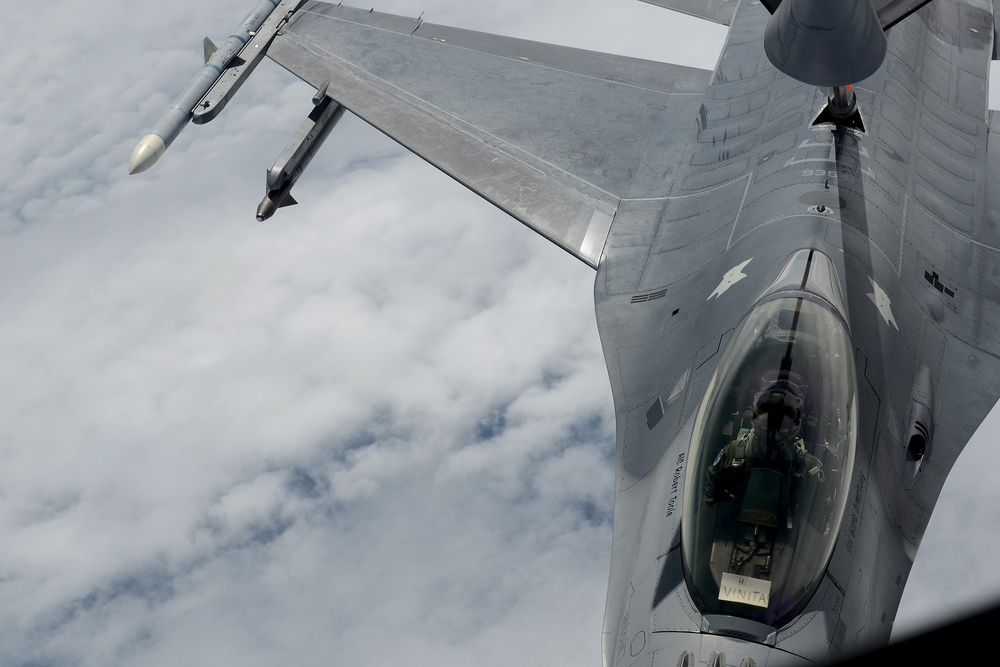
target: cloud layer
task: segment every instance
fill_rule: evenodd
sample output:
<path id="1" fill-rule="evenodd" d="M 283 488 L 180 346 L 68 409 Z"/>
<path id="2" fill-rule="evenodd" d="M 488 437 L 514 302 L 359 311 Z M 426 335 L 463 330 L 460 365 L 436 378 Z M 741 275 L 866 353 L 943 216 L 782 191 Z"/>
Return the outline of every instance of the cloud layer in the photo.
<path id="1" fill-rule="evenodd" d="M 247 2 L 75 3 L 61 1 L 14 10 L 7 55 L 0 66 L 0 272 L 0 462 L 0 663 L 7 665 L 343 664 L 484 665 L 598 664 L 611 532 L 614 423 L 608 383 L 593 316 L 592 272 L 353 118 L 346 116 L 295 191 L 301 204 L 260 225 L 252 219 L 266 170 L 307 111 L 311 90 L 266 62 L 225 113 L 208 127 L 189 127 L 152 171 L 129 179 L 124 172 L 133 145 L 198 67 L 202 34 L 224 35 L 249 8 Z M 642 3 L 491 3 L 473 8 L 462 2 L 387 0 L 377 8 L 443 23 L 712 68 L 723 34 Z M 976 456 L 991 444 L 987 431 L 963 458 L 941 502 L 911 580 L 899 622 L 919 624 L 937 609 L 960 609 L 971 592 L 1000 589 L 989 555 L 998 524 Z"/>

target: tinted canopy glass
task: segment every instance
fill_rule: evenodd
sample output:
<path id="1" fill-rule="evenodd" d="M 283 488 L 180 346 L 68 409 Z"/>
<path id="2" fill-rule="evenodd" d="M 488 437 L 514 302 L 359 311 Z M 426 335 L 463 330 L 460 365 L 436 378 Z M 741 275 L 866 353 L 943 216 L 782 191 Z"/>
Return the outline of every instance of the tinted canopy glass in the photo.
<path id="1" fill-rule="evenodd" d="M 856 384 L 851 343 L 844 321 L 827 300 L 803 290 L 808 282 L 804 278 L 795 291 L 786 288 L 758 303 L 737 327 L 711 380 L 696 421 L 687 476 L 683 539 L 685 572 L 691 592 L 703 613 L 737 615 L 779 628 L 794 618 L 814 594 L 832 553 L 846 503 L 856 440 Z"/>

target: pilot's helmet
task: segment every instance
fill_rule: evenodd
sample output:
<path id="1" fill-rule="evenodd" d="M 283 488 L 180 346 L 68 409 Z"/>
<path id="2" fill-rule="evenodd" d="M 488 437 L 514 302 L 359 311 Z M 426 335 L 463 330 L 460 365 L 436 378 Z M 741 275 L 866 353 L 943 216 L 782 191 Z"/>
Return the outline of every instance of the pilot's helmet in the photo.
<path id="1" fill-rule="evenodd" d="M 799 436 L 801 425 L 801 414 L 802 402 L 786 383 L 778 382 L 756 395 L 753 404 L 755 438 L 769 449 L 781 443 L 793 443 Z"/>

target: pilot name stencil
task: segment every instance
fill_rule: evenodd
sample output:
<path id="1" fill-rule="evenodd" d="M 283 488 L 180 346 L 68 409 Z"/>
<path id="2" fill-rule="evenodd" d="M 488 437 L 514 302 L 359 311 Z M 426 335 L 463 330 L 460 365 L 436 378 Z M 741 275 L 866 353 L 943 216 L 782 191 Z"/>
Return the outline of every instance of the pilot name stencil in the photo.
<path id="1" fill-rule="evenodd" d="M 685 453 L 680 453 L 677 458 L 675 471 L 674 471 L 671 484 L 671 497 L 667 503 L 667 509 L 666 516 L 669 517 L 673 516 L 676 510 L 677 501 L 680 482 L 683 476 L 684 463 Z"/>

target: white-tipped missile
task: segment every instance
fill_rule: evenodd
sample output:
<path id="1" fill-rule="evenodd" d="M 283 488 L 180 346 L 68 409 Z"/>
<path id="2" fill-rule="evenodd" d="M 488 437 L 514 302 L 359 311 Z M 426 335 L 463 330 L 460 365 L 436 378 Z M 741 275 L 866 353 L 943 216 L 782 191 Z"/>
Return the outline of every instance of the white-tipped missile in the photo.
<path id="1" fill-rule="evenodd" d="M 256 216 L 259 222 L 271 217 L 279 208 L 297 203 L 291 195 L 291 189 L 305 170 L 313 157 L 344 113 L 344 108 L 326 95 L 328 83 L 320 88 L 313 100 L 316 105 L 268 172 L 266 179 L 266 194 L 258 206 Z"/>
<path id="2" fill-rule="evenodd" d="M 219 79 L 227 68 L 241 62 L 238 56 L 279 4 L 290 5 L 292 10 L 303 3 L 275 0 L 260 0 L 222 47 L 216 50 L 201 69 L 155 124 L 150 133 L 142 138 L 132 153 L 129 165 L 129 174 L 141 173 L 151 167 L 167 149 L 191 119 L 195 108 Z M 206 46 L 206 55 L 210 51 Z"/>
<path id="3" fill-rule="evenodd" d="M 154 133 L 150 133 L 143 137 L 134 149 L 129 161 L 129 175 L 144 171 L 154 164 L 165 151 L 168 146 L 161 137 Z"/>

